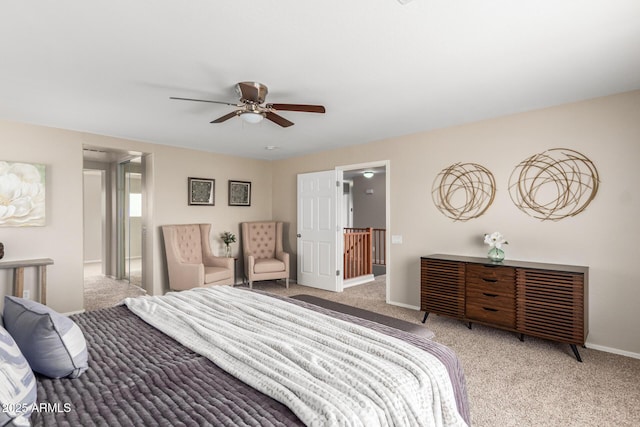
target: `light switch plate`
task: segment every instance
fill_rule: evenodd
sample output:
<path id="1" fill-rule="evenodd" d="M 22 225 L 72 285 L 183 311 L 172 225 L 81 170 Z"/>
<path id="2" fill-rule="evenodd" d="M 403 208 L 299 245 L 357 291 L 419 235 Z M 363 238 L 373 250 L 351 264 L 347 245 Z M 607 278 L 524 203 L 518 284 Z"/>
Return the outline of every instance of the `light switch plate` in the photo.
<path id="1" fill-rule="evenodd" d="M 391 243 L 394 244 L 402 244 L 403 242 L 403 236 L 401 235 L 392 235 L 391 238 Z"/>

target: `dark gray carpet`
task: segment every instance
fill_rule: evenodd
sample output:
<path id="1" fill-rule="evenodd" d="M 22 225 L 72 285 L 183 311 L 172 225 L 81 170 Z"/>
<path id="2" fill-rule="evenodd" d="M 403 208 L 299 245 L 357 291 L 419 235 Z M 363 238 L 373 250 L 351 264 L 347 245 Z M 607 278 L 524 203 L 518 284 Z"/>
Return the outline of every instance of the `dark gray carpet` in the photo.
<path id="1" fill-rule="evenodd" d="M 435 334 L 425 326 L 407 322 L 399 319 L 383 315 L 373 312 L 355 307 L 346 305 L 316 297 L 311 295 L 300 294 L 292 296 L 290 298 L 306 302 L 335 311 L 368 320 L 388 326 L 429 339 L 434 338 Z"/>

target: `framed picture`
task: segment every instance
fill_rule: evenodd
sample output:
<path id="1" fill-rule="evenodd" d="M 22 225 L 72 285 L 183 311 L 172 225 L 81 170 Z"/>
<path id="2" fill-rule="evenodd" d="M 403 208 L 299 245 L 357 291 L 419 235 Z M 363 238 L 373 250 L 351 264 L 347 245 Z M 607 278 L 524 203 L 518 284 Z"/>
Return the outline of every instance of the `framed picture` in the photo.
<path id="1" fill-rule="evenodd" d="M 46 202 L 45 186 L 46 182 L 46 166 L 42 164 L 0 161 L 0 227 L 15 227 L 46 226 L 45 206 Z"/>
<path id="2" fill-rule="evenodd" d="M 189 196 L 188 201 L 188 205 L 206 205 L 211 206 L 215 205 L 215 179 L 196 178 L 188 177 L 188 192 Z"/>
<path id="3" fill-rule="evenodd" d="M 229 206 L 251 206 L 251 182 L 243 181 L 237 181 L 229 180 Z"/>

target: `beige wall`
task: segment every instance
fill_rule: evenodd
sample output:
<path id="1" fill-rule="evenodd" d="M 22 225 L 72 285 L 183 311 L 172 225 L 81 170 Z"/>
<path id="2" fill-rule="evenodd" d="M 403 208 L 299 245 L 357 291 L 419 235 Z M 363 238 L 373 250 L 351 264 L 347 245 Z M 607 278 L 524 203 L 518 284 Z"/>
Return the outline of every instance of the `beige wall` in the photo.
<path id="1" fill-rule="evenodd" d="M 222 242 L 216 237 L 225 230 L 239 234 L 239 222 L 269 219 L 271 215 L 272 197 L 271 164 L 266 161 L 249 159 L 127 140 L 85 134 L 85 144 L 119 150 L 132 150 L 150 154 L 153 167 L 153 198 L 151 202 L 151 223 L 148 228 L 152 230 L 153 246 L 153 294 L 160 294 L 168 291 L 168 285 L 161 228 L 162 224 L 199 223 L 212 223 L 212 247 L 215 253 L 222 254 Z M 215 206 L 189 206 L 187 202 L 187 177 L 210 178 L 215 179 Z M 252 181 L 251 207 L 228 207 L 228 181 L 230 180 Z M 235 256 L 239 253 L 239 242 L 231 246 Z M 243 268 L 239 262 L 238 267 Z"/>
<path id="2" fill-rule="evenodd" d="M 48 267 L 48 305 L 64 312 L 82 309 L 83 303 L 82 285 L 83 277 L 83 259 L 82 210 L 83 178 L 82 135 L 75 132 L 25 125 L 0 121 L 0 159 L 5 160 L 30 163 L 41 163 L 46 165 L 46 227 L 0 227 L 0 239 L 5 245 L 5 259 L 25 259 L 52 258 L 56 264 Z M 0 270 L 0 289 L 11 295 L 11 277 L 8 270 Z M 36 290 L 29 285 L 35 280 L 33 268 L 25 272 L 25 288 Z"/>
<path id="3" fill-rule="evenodd" d="M 640 303 L 640 275 L 637 268 L 640 207 L 638 193 L 640 178 L 640 91 L 629 93 L 451 128 L 423 133 L 276 162 L 273 168 L 273 186 L 281 191 L 274 192 L 273 217 L 290 223 L 292 231 L 296 229 L 296 174 L 331 169 L 337 166 L 385 160 L 390 160 L 390 234 L 403 235 L 403 243 L 391 245 L 390 284 L 390 302 L 419 307 L 419 257 L 433 253 L 448 253 L 484 257 L 488 248 L 482 244 L 482 234 L 500 230 L 508 239 L 507 257 L 513 259 L 566 264 L 586 265 L 590 267 L 590 331 L 588 342 L 596 346 L 640 355 L 640 332 L 636 326 L 636 313 Z M 559 147 L 571 148 L 584 154 L 595 163 L 601 178 L 600 190 L 592 204 L 580 215 L 555 222 L 537 220 L 518 210 L 510 199 L 507 185 L 511 172 L 520 161 L 536 153 Z M 456 162 L 478 162 L 493 172 L 497 186 L 496 200 L 484 216 L 467 222 L 453 222 L 434 207 L 430 192 L 434 178 L 442 169 Z M 290 246 L 295 252 L 295 233 L 290 233 Z"/>
<path id="4" fill-rule="evenodd" d="M 212 248 L 215 254 L 223 254 L 223 243 L 217 238 L 223 231 L 230 231 L 236 234 L 238 241 L 232 245 L 233 254 L 237 255 L 240 249 L 239 223 L 247 221 L 269 220 L 272 215 L 272 193 L 271 164 L 265 161 L 246 159 L 187 150 L 177 150 L 171 147 L 161 146 L 154 153 L 155 187 L 154 193 L 156 198 L 153 218 L 156 226 L 156 236 L 161 242 L 159 226 L 163 224 L 182 223 L 212 223 Z M 215 206 L 187 206 L 187 177 L 216 178 Z M 248 181 L 252 182 L 251 207 L 228 206 L 228 179 L 235 180 Z M 156 251 L 155 259 L 164 260 L 164 249 L 155 244 Z M 162 278 L 163 290 L 167 290 L 165 265 L 162 264 Z M 243 268 L 240 262 L 237 268 Z"/>
<path id="5" fill-rule="evenodd" d="M 103 220 L 102 216 L 103 202 L 102 175 L 101 171 L 86 171 L 83 176 L 83 240 L 84 246 L 83 250 L 85 262 L 102 260 L 103 255 L 102 240 L 102 224 Z"/>
<path id="6" fill-rule="evenodd" d="M 590 266 L 590 333 L 588 341 L 592 346 L 640 356 L 640 333 L 636 327 L 636 312 L 640 302 L 640 275 L 637 270 L 640 205 L 638 190 L 640 183 L 640 91 L 460 126 L 274 162 L 251 160 L 67 131 L 0 121 L 0 159 L 47 164 L 47 227 L 0 228 L 0 239 L 5 245 L 8 259 L 52 257 L 56 264 L 49 269 L 49 305 L 62 312 L 82 309 L 82 144 L 151 153 L 155 195 L 152 201 L 153 273 L 154 292 L 160 293 L 167 288 L 159 226 L 166 223 L 211 222 L 215 234 L 227 230 L 237 232 L 239 222 L 272 218 L 286 222 L 288 240 L 284 247 L 296 255 L 296 174 L 329 169 L 343 165 L 389 160 L 391 234 L 403 235 L 403 243 L 390 246 L 390 302 L 417 307 L 419 303 L 419 256 L 437 252 L 482 256 L 488 251 L 482 243 L 482 234 L 500 230 L 508 239 L 507 258 L 525 260 Z M 511 202 L 507 188 L 508 177 L 516 164 L 533 153 L 564 146 L 582 152 L 595 162 L 601 177 L 600 191 L 591 205 L 581 215 L 556 222 L 541 222 L 522 213 Z M 452 222 L 433 206 L 430 191 L 434 178 L 441 169 L 456 162 L 479 162 L 495 174 L 498 189 L 494 203 L 484 216 L 467 222 Z M 216 207 L 186 206 L 186 181 L 188 176 L 216 178 Z M 252 181 L 252 207 L 227 207 L 227 179 Z M 0 286 L 7 290 L 8 278 L 2 272 Z M 295 255 L 291 261 L 295 279 Z"/>
<path id="7" fill-rule="evenodd" d="M 271 166 L 269 162 L 201 152 L 122 139 L 16 123 L 0 121 L 0 159 L 5 160 L 47 164 L 46 192 L 47 225 L 43 227 L 13 228 L 0 227 L 0 241 L 5 244 L 5 259 L 53 258 L 55 264 L 48 269 L 48 305 L 61 312 L 81 311 L 83 304 L 83 144 L 117 150 L 131 150 L 150 154 L 152 160 L 154 196 L 150 202 L 152 221 L 149 227 L 152 237 L 153 267 L 151 281 L 154 293 L 164 293 L 168 288 L 160 228 L 161 224 L 206 222 L 212 224 L 212 244 L 214 251 L 223 249 L 217 235 L 224 231 L 239 232 L 239 222 L 270 219 L 272 198 Z M 187 180 L 188 176 L 216 179 L 216 206 L 187 206 Z M 227 187 L 229 179 L 253 182 L 251 207 L 227 207 Z M 11 275 L 0 269 L 0 290 L 11 293 Z M 239 244 L 234 244 L 234 254 L 238 252 Z"/>

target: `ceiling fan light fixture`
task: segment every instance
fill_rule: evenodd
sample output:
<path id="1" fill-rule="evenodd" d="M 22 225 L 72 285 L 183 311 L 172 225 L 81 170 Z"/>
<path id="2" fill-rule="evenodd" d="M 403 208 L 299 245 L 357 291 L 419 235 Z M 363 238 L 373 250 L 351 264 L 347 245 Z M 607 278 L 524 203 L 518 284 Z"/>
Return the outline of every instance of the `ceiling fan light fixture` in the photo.
<path id="1" fill-rule="evenodd" d="M 240 117 L 242 117 L 242 121 L 243 120 L 248 123 L 259 123 L 264 119 L 264 115 L 261 113 L 259 113 L 251 111 L 247 111 L 243 113 L 240 113 Z"/>
<path id="2" fill-rule="evenodd" d="M 170 97 L 170 99 L 203 102 L 228 105 L 241 108 L 224 115 L 210 122 L 213 124 L 218 124 L 239 116 L 246 122 L 252 124 L 256 124 L 266 119 L 284 128 L 294 125 L 294 123 L 279 115 L 276 111 L 288 111 L 318 113 L 326 113 L 325 107 L 321 105 L 293 104 L 269 104 L 263 105 L 268 91 L 265 85 L 255 82 L 241 82 L 236 84 L 236 91 L 239 98 L 239 103 L 232 103 L 221 101 L 176 97 Z"/>
<path id="3" fill-rule="evenodd" d="M 372 171 L 364 171 L 363 174 L 364 177 L 368 179 L 372 178 L 374 176 L 374 172 Z"/>
<path id="4" fill-rule="evenodd" d="M 240 114 L 240 115 L 243 120 L 248 123 L 255 124 L 260 122 L 264 119 L 264 115 L 262 113 L 256 112 L 244 112 Z"/>

